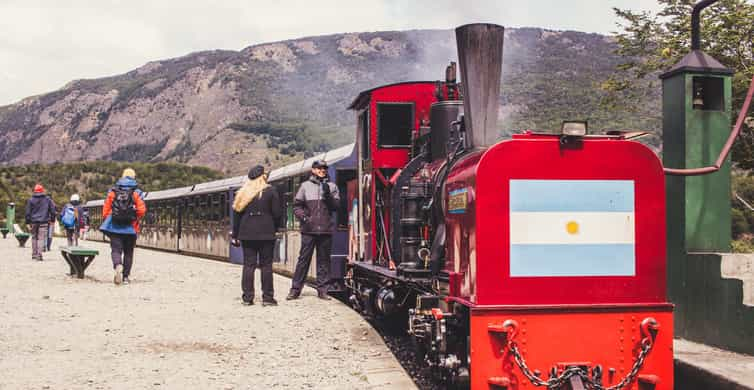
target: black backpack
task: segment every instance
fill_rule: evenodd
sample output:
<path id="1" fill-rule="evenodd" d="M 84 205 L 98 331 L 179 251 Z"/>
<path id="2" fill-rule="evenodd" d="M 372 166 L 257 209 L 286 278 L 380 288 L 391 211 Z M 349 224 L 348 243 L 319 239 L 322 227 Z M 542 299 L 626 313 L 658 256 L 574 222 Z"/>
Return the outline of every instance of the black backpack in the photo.
<path id="1" fill-rule="evenodd" d="M 136 220 L 136 211 L 133 196 L 133 189 L 114 188 L 113 190 L 115 194 L 112 204 L 112 222 L 117 225 L 129 225 Z"/>

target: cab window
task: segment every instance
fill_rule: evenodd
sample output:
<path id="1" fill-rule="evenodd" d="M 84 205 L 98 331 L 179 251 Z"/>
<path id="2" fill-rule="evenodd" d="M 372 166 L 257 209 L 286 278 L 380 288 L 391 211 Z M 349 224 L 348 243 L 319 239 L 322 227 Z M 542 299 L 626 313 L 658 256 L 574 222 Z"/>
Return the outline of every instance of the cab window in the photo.
<path id="1" fill-rule="evenodd" d="M 414 103 L 377 103 L 377 110 L 378 144 L 380 148 L 405 148 L 410 147 L 412 129 L 414 122 Z"/>

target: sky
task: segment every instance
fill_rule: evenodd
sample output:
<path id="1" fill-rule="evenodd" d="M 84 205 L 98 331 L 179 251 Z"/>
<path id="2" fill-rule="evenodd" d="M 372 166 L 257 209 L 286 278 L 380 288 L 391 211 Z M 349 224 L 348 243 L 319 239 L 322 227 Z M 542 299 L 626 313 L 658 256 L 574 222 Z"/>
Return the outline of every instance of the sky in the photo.
<path id="1" fill-rule="evenodd" d="M 494 23 L 509 27 L 539 27 L 557 30 L 572 30 L 608 34 L 618 30 L 612 7 L 656 12 L 660 8 L 656 1 L 644 0 L 384 0 L 358 1 L 314 0 L 205 0 L 0 0 L 0 106 L 15 103 L 26 97 L 53 91 L 76 79 L 104 77 L 124 73 L 152 61 L 182 56 L 197 51 L 219 49 L 239 50 L 254 44 L 311 36 L 348 32 L 423 29 L 450 29 L 463 24 L 478 22 Z"/>

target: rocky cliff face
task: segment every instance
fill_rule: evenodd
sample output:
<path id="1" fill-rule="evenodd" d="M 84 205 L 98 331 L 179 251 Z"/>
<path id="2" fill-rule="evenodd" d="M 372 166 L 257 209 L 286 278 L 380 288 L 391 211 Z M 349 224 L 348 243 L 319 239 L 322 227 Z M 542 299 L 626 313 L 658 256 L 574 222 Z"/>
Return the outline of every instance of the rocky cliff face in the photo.
<path id="1" fill-rule="evenodd" d="M 14 105 L 0 107 L 0 161 L 7 164 L 43 163 L 86 160 L 155 161 L 177 161 L 216 168 L 228 173 L 239 173 L 255 162 L 274 165 L 353 141 L 353 115 L 345 109 L 358 92 L 382 84 L 411 80 L 434 80 L 443 77 L 446 64 L 455 58 L 454 34 L 449 30 L 341 34 L 257 45 L 238 51 L 216 51 L 195 53 L 179 58 L 152 62 L 123 75 L 99 79 L 73 81 L 60 90 L 26 99 Z M 597 84 L 612 71 L 618 60 L 612 53 L 613 43 L 604 36 L 574 32 L 556 32 L 537 29 L 509 29 L 506 33 L 501 106 L 503 130 L 558 127 L 562 119 L 599 118 L 598 128 L 640 127 L 651 130 L 660 125 L 622 112 L 602 113 L 598 107 L 601 94 Z M 259 123 L 279 123 L 289 132 L 284 136 L 276 133 L 280 127 L 260 131 Z"/>

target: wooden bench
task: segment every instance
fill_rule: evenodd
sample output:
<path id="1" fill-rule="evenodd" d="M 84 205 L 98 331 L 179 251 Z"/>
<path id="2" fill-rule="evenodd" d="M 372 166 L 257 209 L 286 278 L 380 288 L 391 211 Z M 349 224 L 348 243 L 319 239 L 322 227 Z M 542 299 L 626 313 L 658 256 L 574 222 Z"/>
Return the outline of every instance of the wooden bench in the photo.
<path id="1" fill-rule="evenodd" d="M 26 243 L 30 236 L 30 234 L 29 233 L 19 232 L 17 233 L 15 233 L 15 238 L 18 240 L 20 248 L 21 247 L 25 247 L 25 243 Z"/>
<path id="2" fill-rule="evenodd" d="M 85 270 L 93 261 L 95 257 L 99 253 L 98 250 L 87 248 L 70 246 L 72 247 L 65 246 L 67 247 L 60 247 L 61 253 L 64 258 L 70 267 L 70 275 L 72 276 L 76 275 L 78 279 L 83 279 Z"/>
<path id="3" fill-rule="evenodd" d="M 9 232 L 9 229 L 5 227 L 1 227 L 3 228 L 0 228 L 0 234 L 2 234 L 3 238 L 4 240 Z"/>

